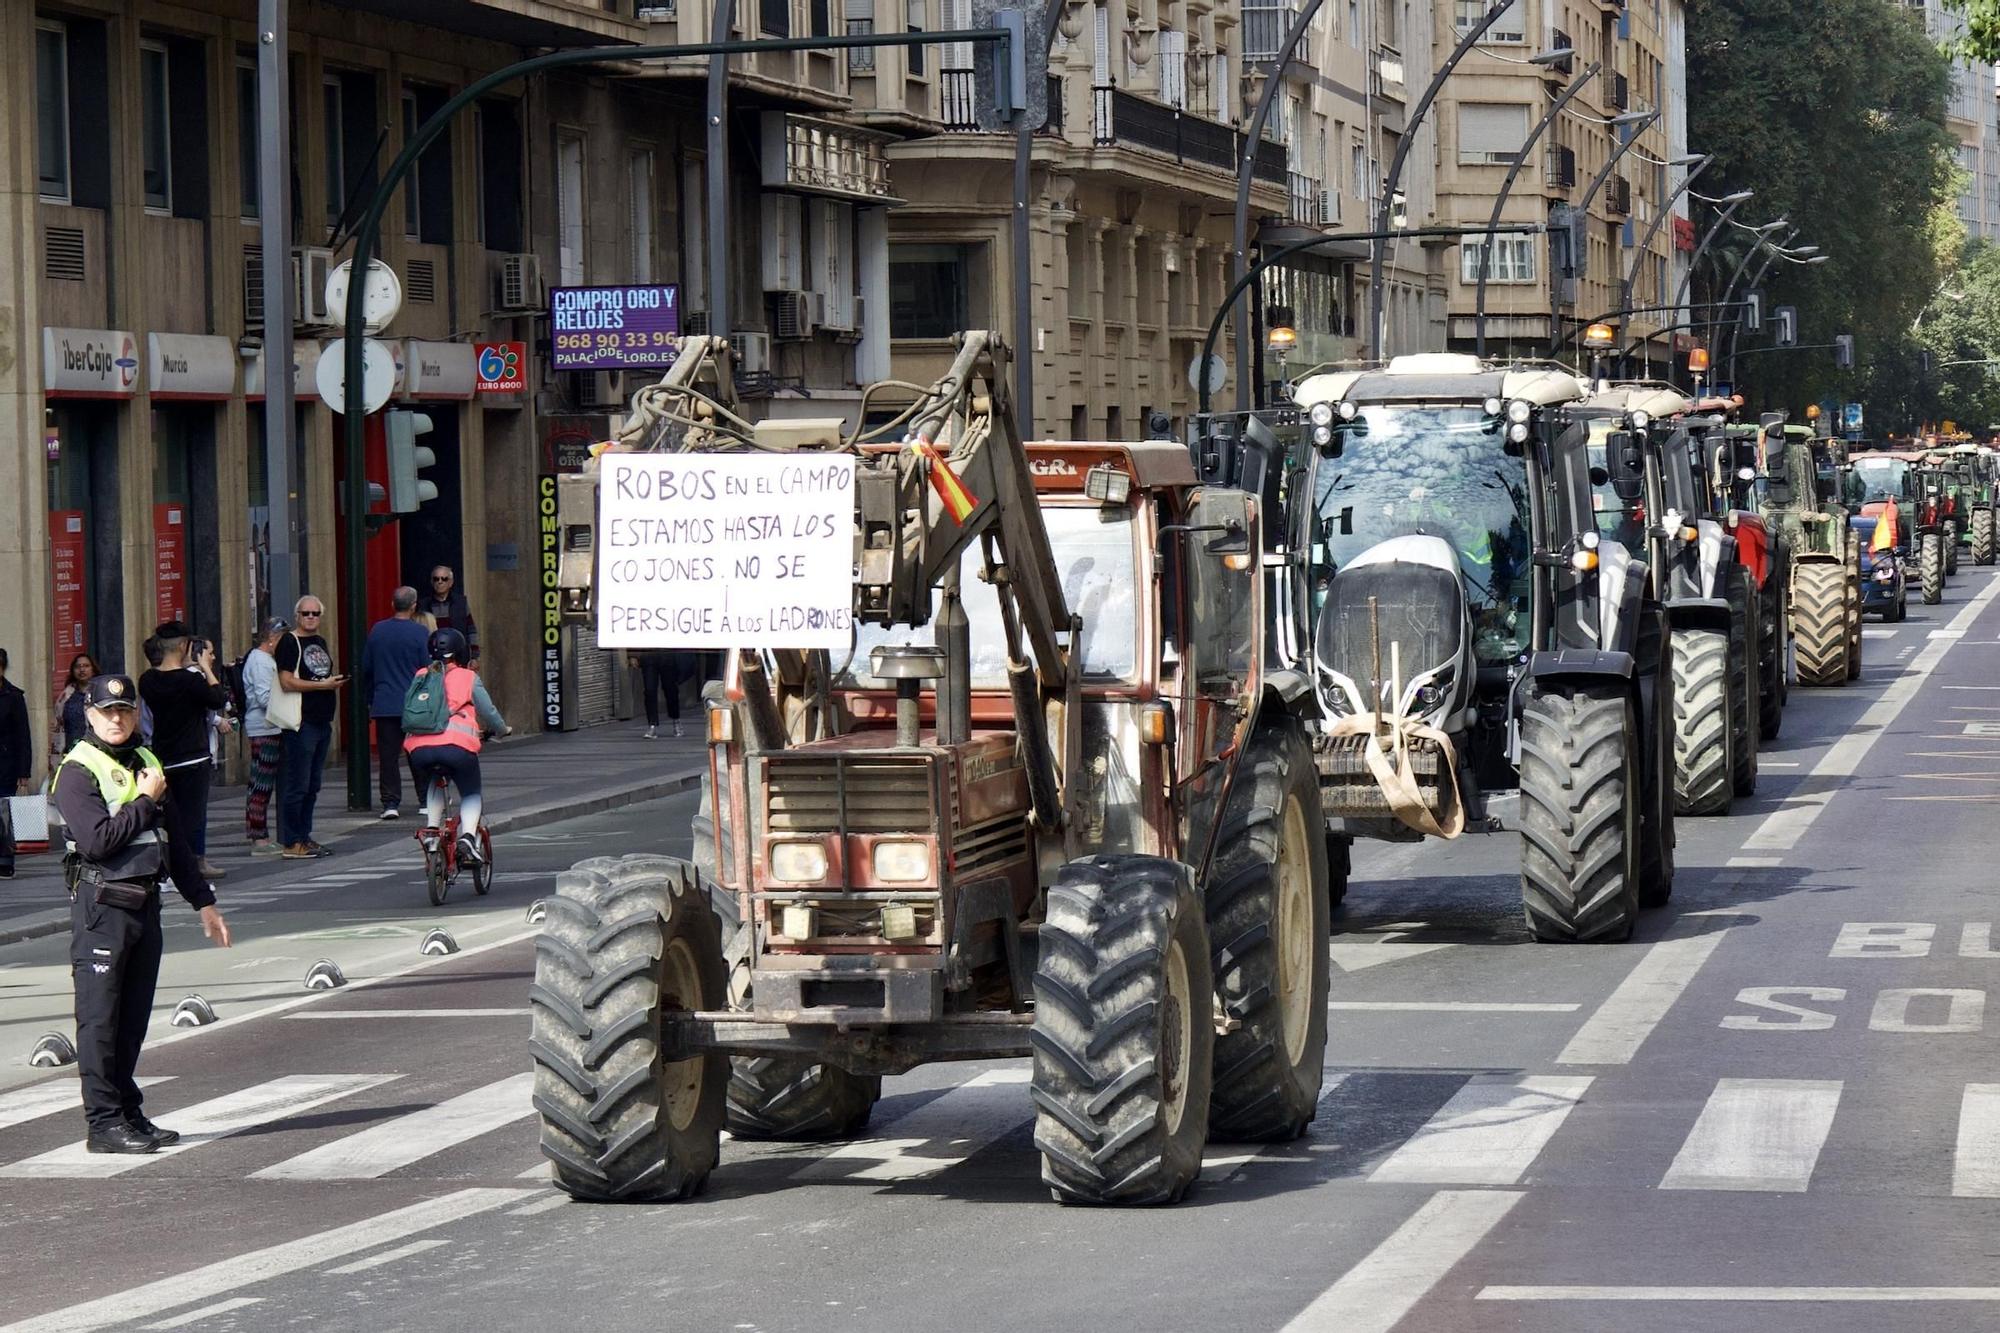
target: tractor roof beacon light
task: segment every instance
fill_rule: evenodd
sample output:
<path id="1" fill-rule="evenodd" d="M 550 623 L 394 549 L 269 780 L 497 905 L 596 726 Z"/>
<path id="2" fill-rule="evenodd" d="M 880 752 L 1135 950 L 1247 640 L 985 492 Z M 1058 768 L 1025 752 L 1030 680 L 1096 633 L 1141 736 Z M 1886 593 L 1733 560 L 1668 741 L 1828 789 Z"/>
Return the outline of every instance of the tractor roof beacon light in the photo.
<path id="1" fill-rule="evenodd" d="M 1708 348 L 1697 346 L 1690 350 L 1688 357 L 1688 367 L 1691 373 L 1702 373 L 1710 370 L 1710 356 Z"/>
<path id="2" fill-rule="evenodd" d="M 1609 323 L 1597 322 L 1589 325 L 1585 330 L 1583 336 L 1583 345 L 1590 350 L 1597 351 L 1607 350 L 1616 345 L 1616 332 Z"/>
<path id="3" fill-rule="evenodd" d="M 1271 354 L 1283 357 L 1291 353 L 1297 347 L 1298 337 L 1296 329 L 1285 324 L 1268 329 L 1266 340 L 1267 349 Z"/>

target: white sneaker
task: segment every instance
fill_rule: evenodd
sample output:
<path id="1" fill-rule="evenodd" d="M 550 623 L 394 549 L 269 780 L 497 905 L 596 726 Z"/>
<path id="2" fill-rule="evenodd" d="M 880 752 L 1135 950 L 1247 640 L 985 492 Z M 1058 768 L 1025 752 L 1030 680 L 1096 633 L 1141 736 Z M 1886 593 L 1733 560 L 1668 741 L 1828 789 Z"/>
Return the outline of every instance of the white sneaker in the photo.
<path id="1" fill-rule="evenodd" d="M 396 821 L 400 819 L 400 812 L 398 807 L 394 806 L 389 806 L 384 808 L 379 817 L 381 821 Z"/>
<path id="2" fill-rule="evenodd" d="M 681 738 L 683 734 L 681 721 L 676 720 L 673 724 L 673 731 L 672 733 L 675 738 Z"/>
<path id="3" fill-rule="evenodd" d="M 643 734 L 643 739 L 652 740 L 658 738 L 657 729 L 653 727 L 648 727 Z"/>

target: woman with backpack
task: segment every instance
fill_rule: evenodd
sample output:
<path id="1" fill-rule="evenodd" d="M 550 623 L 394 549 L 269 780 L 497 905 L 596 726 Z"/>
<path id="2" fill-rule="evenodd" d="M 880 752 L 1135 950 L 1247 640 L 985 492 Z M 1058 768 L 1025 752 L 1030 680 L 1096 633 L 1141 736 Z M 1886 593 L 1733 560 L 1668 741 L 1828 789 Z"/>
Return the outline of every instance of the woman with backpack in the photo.
<path id="1" fill-rule="evenodd" d="M 440 628 L 430 635 L 428 645 L 431 664 L 418 674 L 407 689 L 401 722 L 411 771 L 425 799 L 425 824 L 422 834 L 434 840 L 444 818 L 445 780 L 455 784 L 459 794 L 459 861 L 472 865 L 483 859 L 477 835 L 482 806 L 479 758 L 483 731 L 505 736 L 511 730 L 492 702 L 479 675 L 467 665 L 469 650 L 465 636 L 454 628 Z"/>

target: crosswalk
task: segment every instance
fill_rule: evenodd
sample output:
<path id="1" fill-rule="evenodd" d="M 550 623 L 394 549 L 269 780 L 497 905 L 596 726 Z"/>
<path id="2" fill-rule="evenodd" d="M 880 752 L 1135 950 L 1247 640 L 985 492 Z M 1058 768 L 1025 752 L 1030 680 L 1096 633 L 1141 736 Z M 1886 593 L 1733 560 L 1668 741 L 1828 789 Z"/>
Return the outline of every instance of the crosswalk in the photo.
<path id="1" fill-rule="evenodd" d="M 1304 1141 L 1275 1145 L 1211 1145 L 1202 1175 L 1204 1187 L 1220 1188 L 1290 1172 L 1299 1185 L 1342 1179 L 1372 1186 L 1509 1187 L 1550 1183 L 1753 1193 L 1801 1193 L 1815 1188 L 1839 1117 L 1875 1105 L 1838 1080 L 1726 1078 L 1663 1103 L 1593 1076 L 1352 1068 L 1327 1072 L 1317 1124 Z M 461 1087 L 434 1070 L 405 1073 L 289 1073 L 224 1090 L 198 1074 L 150 1078 L 149 1114 L 182 1133 L 181 1142 L 149 1156 L 90 1155 L 77 1137 L 80 1099 L 73 1077 L 0 1091 L 0 1180 L 79 1180 L 189 1176 L 294 1183 L 449 1178 L 512 1184 L 547 1175 L 535 1146 L 532 1074 L 517 1073 Z M 865 1135 L 838 1144 L 725 1143 L 722 1163 L 799 1185 L 895 1187 L 963 1170 L 1034 1179 L 1026 1065 L 968 1066 L 950 1086 L 892 1078 Z M 2000 1083 L 1974 1083 L 1925 1102 L 1939 1123 L 1882 1151 L 1877 1187 L 1863 1164 L 1842 1159 L 1837 1189 L 2000 1199 Z M 1911 1140 L 1935 1144 L 1930 1176 L 1911 1172 L 1907 1149 Z M 1867 1151 L 1881 1136 L 1855 1132 L 1839 1152 Z M 1616 1162 L 1594 1177 L 1591 1163 Z"/>

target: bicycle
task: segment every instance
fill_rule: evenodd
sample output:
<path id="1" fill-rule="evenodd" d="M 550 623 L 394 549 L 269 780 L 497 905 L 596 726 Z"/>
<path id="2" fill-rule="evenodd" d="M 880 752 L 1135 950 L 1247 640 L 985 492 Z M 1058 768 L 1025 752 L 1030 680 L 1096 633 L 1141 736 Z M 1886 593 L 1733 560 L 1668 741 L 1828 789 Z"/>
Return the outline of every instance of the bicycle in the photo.
<path id="1" fill-rule="evenodd" d="M 418 829 L 414 834 L 423 852 L 429 901 L 432 906 L 441 906 L 463 868 L 458 851 L 460 824 L 456 802 L 451 802 L 452 807 L 441 827 L 434 829 Z M 482 823 L 478 830 L 481 859 L 470 867 L 473 890 L 477 896 L 484 896 L 490 892 L 493 875 L 493 857 L 491 839 L 487 826 Z M 435 782 L 438 789 L 450 787 L 449 779 L 441 777 Z"/>

